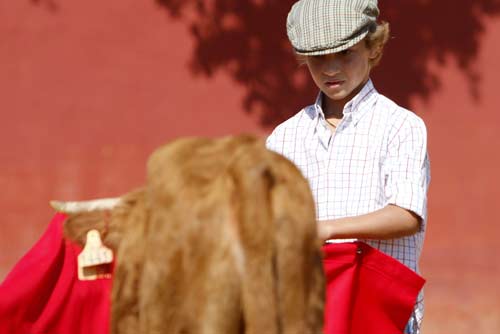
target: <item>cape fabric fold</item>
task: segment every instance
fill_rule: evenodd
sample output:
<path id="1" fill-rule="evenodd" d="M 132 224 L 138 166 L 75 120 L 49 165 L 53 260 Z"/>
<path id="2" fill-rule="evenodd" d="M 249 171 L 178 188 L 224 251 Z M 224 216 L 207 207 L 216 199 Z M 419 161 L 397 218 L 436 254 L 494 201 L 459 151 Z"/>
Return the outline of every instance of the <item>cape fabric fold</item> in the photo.
<path id="1" fill-rule="evenodd" d="M 15 266 L 0 286 L 0 334 L 108 334 L 109 330 L 111 279 L 100 279 L 93 281 L 79 281 L 77 275 L 77 256 L 81 250 L 79 246 L 63 239 L 63 226 L 65 215 L 58 213 L 54 217 L 44 234 L 34 246 Z"/>
<path id="2" fill-rule="evenodd" d="M 425 282 L 423 278 L 395 259 L 362 242 L 354 242 L 352 243 L 336 243 L 328 244 L 323 247 L 324 256 L 323 263 L 327 282 L 326 291 L 325 320 L 324 334 L 402 334 L 413 310 L 418 294 Z"/>

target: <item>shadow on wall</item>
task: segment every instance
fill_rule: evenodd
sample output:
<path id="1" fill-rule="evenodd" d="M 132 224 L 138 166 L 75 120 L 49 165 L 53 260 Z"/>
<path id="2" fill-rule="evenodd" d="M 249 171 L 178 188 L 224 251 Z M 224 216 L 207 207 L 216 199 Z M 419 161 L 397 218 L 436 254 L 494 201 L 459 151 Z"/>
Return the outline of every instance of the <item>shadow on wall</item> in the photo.
<path id="1" fill-rule="evenodd" d="M 312 102 L 317 91 L 304 66 L 298 65 L 286 36 L 286 16 L 295 0 L 154 0 L 174 19 L 184 22 L 189 28 L 195 43 L 191 61 L 191 69 L 194 75 L 210 77 L 217 71 L 227 72 L 232 79 L 247 89 L 243 104 L 245 111 L 259 114 L 262 126 L 273 126 L 294 114 L 302 107 Z M 480 100 L 480 74 L 474 70 L 474 61 L 479 51 L 481 35 L 484 31 L 483 20 L 500 14 L 500 0 L 456 0 L 451 3 L 443 1 L 421 0 L 408 1 L 384 0 L 379 2 L 382 14 L 381 19 L 390 22 L 393 37 L 388 45 L 380 67 L 375 70 L 373 75 L 378 89 L 404 106 L 408 106 L 411 97 L 416 96 L 426 100 L 440 88 L 440 79 L 429 67 L 430 60 L 442 66 L 449 60 L 455 60 L 469 84 L 471 96 Z M 58 9 L 56 0 L 31 0 L 34 4 L 46 6 L 54 11 Z"/>
<path id="2" fill-rule="evenodd" d="M 210 77 L 217 71 L 225 71 L 238 83 L 246 88 L 244 105 L 246 112 L 258 112 L 263 126 L 275 125 L 298 111 L 300 107 L 310 103 L 316 94 L 316 90 L 305 69 L 298 66 L 286 36 L 286 16 L 294 0 L 156 0 L 173 18 L 184 21 L 189 25 L 195 44 L 190 66 L 194 74 Z M 428 66 L 430 60 L 442 65 L 451 59 L 455 60 L 469 84 L 471 96 L 480 99 L 480 75 L 474 71 L 474 60 L 478 53 L 480 37 L 484 30 L 483 19 L 500 14 L 500 0 L 455 0 L 451 7 L 449 2 L 427 0 L 411 1 L 386 0 L 379 1 L 382 14 L 381 19 L 390 22 L 393 37 L 388 46 L 381 65 L 373 73 L 379 89 L 404 106 L 408 106 L 411 96 L 417 96 L 427 100 L 440 86 L 440 80 Z"/>
<path id="3" fill-rule="evenodd" d="M 259 113 L 263 125 L 273 125 L 298 111 L 298 106 L 308 103 L 316 93 L 306 69 L 300 69 L 286 37 L 285 23 L 287 14 L 293 1 L 277 0 L 214 0 L 155 0 L 175 18 L 186 21 L 189 26 L 195 42 L 195 47 L 191 61 L 191 69 L 195 74 L 210 77 L 217 71 L 225 71 L 238 83 L 245 87 L 246 93 L 243 104 L 246 111 Z"/>
<path id="4" fill-rule="evenodd" d="M 455 62 L 469 84 L 469 90 L 472 97 L 476 100 L 480 100 L 480 74 L 474 70 L 474 62 L 480 48 L 480 42 L 484 27 L 483 21 L 489 18 L 500 14 L 500 0 L 456 0 L 452 2 L 427 0 L 409 1 L 386 0 L 381 4 L 382 19 L 390 22 L 392 30 L 392 38 L 388 47 L 380 68 L 374 73 L 379 89 L 385 92 L 398 102 L 407 106 L 411 96 L 417 96 L 426 100 L 440 88 L 440 80 L 428 67 L 429 61 L 433 61 L 442 66 L 451 60 Z"/>
<path id="5" fill-rule="evenodd" d="M 32 3 L 39 6 L 43 6 L 49 10 L 51 12 L 56 12 L 59 10 L 59 6 L 56 1 L 57 0 L 31 0 Z"/>

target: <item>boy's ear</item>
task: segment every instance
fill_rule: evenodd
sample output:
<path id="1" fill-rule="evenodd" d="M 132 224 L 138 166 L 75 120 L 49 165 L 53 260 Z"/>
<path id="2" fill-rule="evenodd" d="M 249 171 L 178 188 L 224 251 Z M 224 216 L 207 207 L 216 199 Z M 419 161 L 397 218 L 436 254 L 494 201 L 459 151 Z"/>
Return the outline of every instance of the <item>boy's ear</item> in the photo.
<path id="1" fill-rule="evenodd" d="M 376 45 L 369 48 L 369 60 L 372 61 L 374 60 L 380 55 L 382 46 L 380 45 Z"/>

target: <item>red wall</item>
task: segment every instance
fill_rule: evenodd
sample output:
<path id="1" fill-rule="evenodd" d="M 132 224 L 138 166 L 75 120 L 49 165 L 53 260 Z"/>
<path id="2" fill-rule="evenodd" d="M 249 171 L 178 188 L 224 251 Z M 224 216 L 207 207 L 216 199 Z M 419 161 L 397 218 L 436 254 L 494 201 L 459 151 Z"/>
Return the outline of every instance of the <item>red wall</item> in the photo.
<path id="1" fill-rule="evenodd" d="M 284 16 L 291 2 L 241 1 L 218 9 L 208 8 L 200 13 L 190 7 L 191 2 L 122 0 L 65 2 L 57 0 L 0 0 L 0 110 L 2 122 L 0 141 L 0 207 L 4 214 L 0 222 L 0 280 L 39 237 L 53 213 L 47 204 L 50 199 L 75 200 L 118 195 L 143 183 L 145 159 L 156 146 L 176 137 L 190 135 L 212 136 L 247 132 L 265 135 L 280 120 L 294 113 L 316 93 L 303 69 L 297 69 L 284 38 Z M 462 1 L 457 13 L 443 13 L 443 5 L 417 1 L 405 3 L 387 1 L 382 9 L 393 28 L 394 38 L 389 45 L 382 65 L 373 75 L 380 91 L 417 112 L 428 124 L 432 175 L 429 209 L 429 226 L 422 262 L 423 274 L 428 278 L 425 333 L 497 333 L 500 328 L 500 248 L 496 206 L 500 199 L 500 115 L 498 111 L 500 95 L 497 91 L 500 28 L 499 7 L 494 1 Z M 439 17 L 450 20 L 446 25 Z"/>

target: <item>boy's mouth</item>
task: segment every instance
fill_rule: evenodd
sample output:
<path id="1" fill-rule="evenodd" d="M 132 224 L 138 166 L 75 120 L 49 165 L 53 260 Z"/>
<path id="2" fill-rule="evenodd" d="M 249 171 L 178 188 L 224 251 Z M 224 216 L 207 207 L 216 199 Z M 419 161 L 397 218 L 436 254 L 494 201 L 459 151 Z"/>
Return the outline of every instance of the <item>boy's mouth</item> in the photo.
<path id="1" fill-rule="evenodd" d="M 334 79 L 336 80 L 331 80 L 325 81 L 325 85 L 327 85 L 329 87 L 334 88 L 339 86 L 343 83 L 345 82 L 342 80 L 338 80 Z"/>

